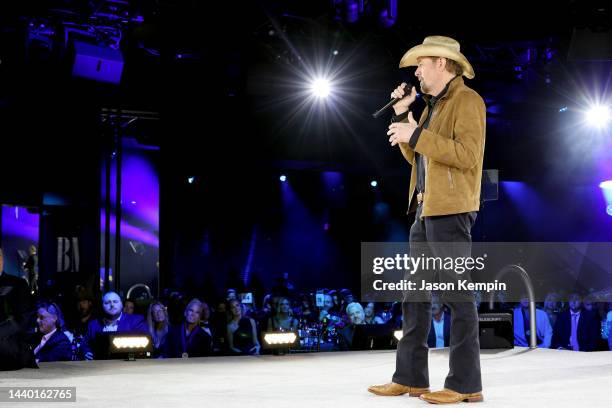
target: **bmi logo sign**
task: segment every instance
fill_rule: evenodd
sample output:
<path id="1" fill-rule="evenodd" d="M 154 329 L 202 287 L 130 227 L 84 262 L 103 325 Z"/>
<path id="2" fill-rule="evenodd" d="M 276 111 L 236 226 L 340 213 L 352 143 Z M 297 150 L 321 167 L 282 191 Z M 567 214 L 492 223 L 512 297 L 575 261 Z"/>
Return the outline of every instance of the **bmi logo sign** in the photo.
<path id="1" fill-rule="evenodd" d="M 57 237 L 57 272 L 79 272 L 79 243 L 77 237 Z"/>

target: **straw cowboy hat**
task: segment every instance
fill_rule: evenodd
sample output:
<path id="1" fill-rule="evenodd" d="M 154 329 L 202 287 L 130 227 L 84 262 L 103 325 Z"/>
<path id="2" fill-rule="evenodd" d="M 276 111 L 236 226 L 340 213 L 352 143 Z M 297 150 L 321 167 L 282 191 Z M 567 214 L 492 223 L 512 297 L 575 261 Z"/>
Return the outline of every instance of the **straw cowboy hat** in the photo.
<path id="1" fill-rule="evenodd" d="M 420 57 L 442 57 L 450 59 L 460 64 L 463 69 L 463 75 L 469 79 L 474 78 L 475 74 L 473 68 L 466 58 L 460 51 L 460 43 L 450 37 L 440 36 L 429 36 L 424 39 L 423 43 L 412 48 L 405 53 L 400 62 L 399 67 L 401 68 L 409 66 L 414 66 L 418 65 L 417 59 Z"/>

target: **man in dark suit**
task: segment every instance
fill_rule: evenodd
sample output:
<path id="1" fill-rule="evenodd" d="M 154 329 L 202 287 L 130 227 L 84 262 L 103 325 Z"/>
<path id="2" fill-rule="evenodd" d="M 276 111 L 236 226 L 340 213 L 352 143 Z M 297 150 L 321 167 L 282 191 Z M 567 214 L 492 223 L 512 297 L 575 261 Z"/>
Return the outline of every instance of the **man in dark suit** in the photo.
<path id="1" fill-rule="evenodd" d="M 26 321 L 26 313 L 29 307 L 29 292 L 27 282 L 23 279 L 5 273 L 3 269 L 3 253 L 0 247 L 0 370 L 11 370 L 20 369 L 26 367 L 37 367 L 31 350 L 25 339 L 25 334 L 24 325 Z"/>
<path id="2" fill-rule="evenodd" d="M 450 332 L 451 318 L 450 313 L 444 310 L 444 308 L 438 297 L 432 295 L 432 322 L 428 337 L 428 348 L 437 348 L 448 347 L 450 338 Z"/>
<path id="3" fill-rule="evenodd" d="M 34 349 L 34 354 L 37 362 L 68 361 L 72 360 L 72 351 L 71 342 L 63 331 L 63 318 L 60 309 L 56 304 L 44 302 L 37 305 L 37 324 L 39 331 L 39 335 L 38 342 Z"/>
<path id="4" fill-rule="evenodd" d="M 596 351 L 599 337 L 600 337 L 600 324 L 595 313 L 587 311 L 582 308 L 582 297 L 578 294 L 571 294 L 569 300 L 569 309 L 560 313 L 557 319 L 553 332 L 553 336 L 551 344 L 551 348 L 565 349 L 577 351 Z"/>
<path id="5" fill-rule="evenodd" d="M 127 333 L 125 332 L 148 334 L 148 328 L 143 316 L 134 314 L 132 315 L 123 313 L 123 304 L 121 299 L 117 293 L 110 291 L 105 294 L 102 299 L 103 313 L 103 317 L 90 321 L 88 327 L 83 346 L 83 351 L 85 358 L 89 360 L 101 357 L 103 344 L 107 333 Z M 101 353 L 97 357 L 96 353 Z"/>

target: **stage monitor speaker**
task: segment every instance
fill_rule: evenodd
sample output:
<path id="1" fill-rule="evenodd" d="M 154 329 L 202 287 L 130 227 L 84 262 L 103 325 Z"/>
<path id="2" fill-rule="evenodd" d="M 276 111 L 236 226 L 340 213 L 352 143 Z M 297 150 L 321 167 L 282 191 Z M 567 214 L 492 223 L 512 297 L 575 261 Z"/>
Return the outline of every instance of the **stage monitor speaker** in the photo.
<path id="1" fill-rule="evenodd" d="M 568 61 L 612 61 L 612 30 L 608 29 L 596 30 L 586 27 L 584 28 L 574 28 L 570 43 L 567 57 Z"/>
<path id="2" fill-rule="evenodd" d="M 479 313 L 479 331 L 480 349 L 510 349 L 514 348 L 513 316 L 511 313 Z"/>
<path id="3" fill-rule="evenodd" d="M 393 335 L 393 331 L 389 325 L 385 324 L 365 324 L 361 325 L 355 325 L 353 335 L 352 342 L 350 346 L 350 350 L 369 350 L 392 349 L 396 348 L 396 342 Z"/>

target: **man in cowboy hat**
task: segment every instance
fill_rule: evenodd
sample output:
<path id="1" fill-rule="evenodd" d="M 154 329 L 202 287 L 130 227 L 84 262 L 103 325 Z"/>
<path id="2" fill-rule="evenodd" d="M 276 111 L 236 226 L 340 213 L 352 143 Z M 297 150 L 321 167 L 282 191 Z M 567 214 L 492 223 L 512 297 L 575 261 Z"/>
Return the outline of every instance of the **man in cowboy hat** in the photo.
<path id="1" fill-rule="evenodd" d="M 427 105 L 417 124 L 408 108 L 416 97 L 416 89 L 412 88 L 409 95 L 394 105 L 395 115 L 387 133 L 392 146 L 398 145 L 403 155 L 412 166 L 409 194 L 409 212 L 416 211 L 416 217 L 410 231 L 411 253 L 415 244 L 425 245 L 434 257 L 469 257 L 471 248 L 471 232 L 480 204 L 480 190 L 485 138 L 485 104 L 477 93 L 465 85 L 462 76 L 472 79 L 475 72 L 461 51 L 459 43 L 451 38 L 439 36 L 426 37 L 423 43 L 410 49 L 400 61 L 400 67 L 417 66 L 415 74 Z M 405 394 L 417 396 L 430 403 L 454 403 L 464 401 L 483 401 L 481 379 L 477 311 L 472 292 L 442 293 L 442 299 L 451 309 L 451 328 L 449 358 L 450 369 L 443 390 L 435 392 L 429 391 L 427 339 L 431 324 L 431 295 L 428 291 L 423 299 L 402 302 L 404 337 L 399 341 L 396 356 L 396 370 L 391 383 L 368 387 L 369 391 L 378 395 L 393 396 Z M 405 94 L 403 84 L 392 93 L 392 97 L 402 98 Z M 452 241 L 452 245 L 432 244 Z"/>

